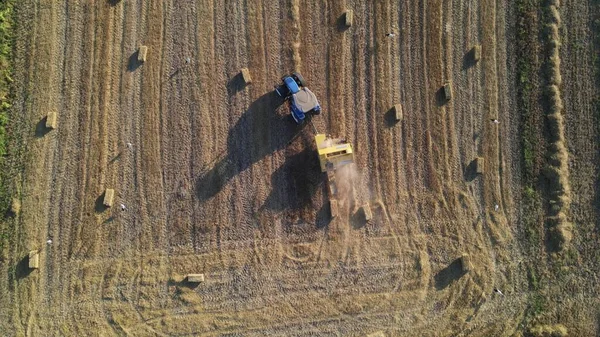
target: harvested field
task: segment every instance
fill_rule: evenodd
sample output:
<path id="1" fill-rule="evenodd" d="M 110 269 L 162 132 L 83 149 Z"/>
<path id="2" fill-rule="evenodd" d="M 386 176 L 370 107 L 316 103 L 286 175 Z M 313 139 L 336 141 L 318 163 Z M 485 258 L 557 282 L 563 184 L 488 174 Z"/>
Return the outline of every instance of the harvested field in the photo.
<path id="1" fill-rule="evenodd" d="M 19 179 L 19 215 L 5 220 L 15 234 L 0 266 L 0 332 L 22 336 L 196 336 L 301 336 L 503 336 L 544 333 L 550 329 L 580 337 L 599 333 L 598 179 L 600 126 L 593 102 L 600 89 L 594 78 L 592 34 L 585 24 L 600 9 L 582 2 L 567 6 L 548 5 L 534 14 L 541 39 L 531 46 L 541 57 L 533 72 L 543 77 L 526 98 L 541 106 L 531 110 L 533 144 L 543 150 L 533 155 L 539 177 L 533 186 L 541 199 L 534 213 L 524 207 L 523 167 L 529 167 L 522 151 L 524 128 L 517 101 L 516 50 L 516 5 L 507 1 L 382 0 L 188 1 L 75 1 L 25 0 L 18 3 L 16 14 L 23 29 L 17 30 L 14 64 L 15 96 L 13 128 L 24 131 L 23 149 L 28 151 Z M 286 103 L 272 91 L 284 74 L 300 70 L 324 111 L 312 120 L 315 130 L 348 140 L 354 148 L 355 162 L 334 174 L 339 197 L 330 204 L 326 173 L 321 173 L 311 125 L 295 126 Z M 532 243 L 523 219 L 539 213 L 536 224 L 545 235 Z M 31 273 L 26 262 L 31 247 L 39 248 L 39 269 Z M 55 131 L 40 130 L 48 111 L 58 111 Z M 557 237 L 565 240 L 558 254 L 547 245 Z M 128 207 L 104 207 L 106 191 L 114 191 L 110 201 Z"/>

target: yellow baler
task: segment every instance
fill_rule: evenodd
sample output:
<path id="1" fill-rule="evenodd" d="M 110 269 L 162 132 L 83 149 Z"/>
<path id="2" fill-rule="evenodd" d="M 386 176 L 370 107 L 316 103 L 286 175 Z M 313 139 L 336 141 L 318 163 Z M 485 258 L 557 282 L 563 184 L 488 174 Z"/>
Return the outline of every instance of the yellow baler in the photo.
<path id="1" fill-rule="evenodd" d="M 317 147 L 320 165 L 322 172 L 333 171 L 344 165 L 349 164 L 354 162 L 354 156 L 352 146 L 341 139 L 330 139 L 324 134 L 316 134 L 315 139 Z"/>

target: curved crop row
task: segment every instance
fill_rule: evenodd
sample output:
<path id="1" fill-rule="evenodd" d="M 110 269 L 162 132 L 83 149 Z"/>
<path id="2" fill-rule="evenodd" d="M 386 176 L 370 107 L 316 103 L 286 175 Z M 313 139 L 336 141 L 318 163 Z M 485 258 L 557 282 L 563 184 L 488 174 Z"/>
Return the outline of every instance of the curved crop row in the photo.
<path id="1" fill-rule="evenodd" d="M 549 136 L 548 161 L 543 173 L 549 181 L 550 191 L 550 206 L 546 221 L 550 228 L 550 238 L 557 250 L 563 250 L 571 242 L 573 226 L 568 220 L 567 215 L 571 202 L 571 191 L 568 166 L 568 152 L 565 143 L 565 125 L 563 116 L 564 110 L 560 88 L 562 81 L 560 70 L 560 57 L 559 53 L 560 43 L 559 27 L 561 23 L 559 8 L 560 4 L 559 0 L 550 0 L 546 8 L 547 26 L 546 24 L 547 54 L 548 58 L 546 63 L 547 77 L 546 95 L 548 102 L 546 117 L 549 129 Z"/>

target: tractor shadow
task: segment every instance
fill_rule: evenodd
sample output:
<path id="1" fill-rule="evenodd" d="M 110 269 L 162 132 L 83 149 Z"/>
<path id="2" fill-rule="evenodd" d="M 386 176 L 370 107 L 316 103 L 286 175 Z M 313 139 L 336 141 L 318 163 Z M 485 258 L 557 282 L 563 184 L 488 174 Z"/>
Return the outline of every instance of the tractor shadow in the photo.
<path id="1" fill-rule="evenodd" d="M 203 174 L 197 179 L 195 189 L 197 198 L 202 201 L 208 200 L 217 194 L 231 179 L 268 155 L 286 147 L 301 129 L 296 125 L 287 111 L 283 114 L 280 110 L 284 101 L 272 91 L 255 100 L 229 131 L 227 141 L 227 153 L 221 157 L 217 157 L 215 161 L 207 164 Z"/>
<path id="2" fill-rule="evenodd" d="M 459 258 L 453 261 L 450 265 L 440 271 L 434 276 L 436 290 L 440 290 L 444 289 L 447 287 L 453 282 L 461 277 L 466 274 L 462 267 L 461 259 Z"/>

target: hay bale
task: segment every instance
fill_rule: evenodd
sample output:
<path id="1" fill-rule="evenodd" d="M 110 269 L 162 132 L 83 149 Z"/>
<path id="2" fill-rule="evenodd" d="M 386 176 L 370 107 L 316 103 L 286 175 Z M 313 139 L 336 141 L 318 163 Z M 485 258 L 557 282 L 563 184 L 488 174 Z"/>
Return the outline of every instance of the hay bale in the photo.
<path id="1" fill-rule="evenodd" d="M 370 204 L 366 204 L 361 207 L 365 217 L 365 221 L 370 221 L 373 217 L 372 212 L 369 205 Z"/>
<path id="2" fill-rule="evenodd" d="M 334 218 L 338 216 L 339 212 L 339 208 L 338 201 L 336 200 L 330 200 L 330 208 L 331 218 Z"/>
<path id="3" fill-rule="evenodd" d="M 462 268 L 462 271 L 465 272 L 465 273 L 470 271 L 472 266 L 471 265 L 471 260 L 469 255 L 467 254 L 463 254 L 460 259 L 461 264 Z"/>
<path id="4" fill-rule="evenodd" d="M 451 82 L 446 82 L 443 87 L 443 91 L 445 99 L 447 101 L 452 99 L 452 93 Z"/>
<path id="5" fill-rule="evenodd" d="M 481 56 L 481 45 L 475 45 L 472 49 L 472 58 L 474 62 L 478 62 L 480 60 Z"/>
<path id="6" fill-rule="evenodd" d="M 54 129 L 56 128 L 57 120 L 57 112 L 55 111 L 51 111 L 50 113 L 49 111 L 46 117 L 46 121 L 45 125 L 47 129 Z"/>
<path id="7" fill-rule="evenodd" d="M 332 171 L 327 171 L 328 187 L 329 193 L 329 197 L 332 198 L 337 194 L 337 190 L 335 182 L 335 173 Z"/>
<path id="8" fill-rule="evenodd" d="M 250 84 L 252 81 L 250 73 L 248 69 L 249 68 L 243 68 L 240 70 L 242 78 L 245 84 Z"/>
<path id="9" fill-rule="evenodd" d="M 145 62 L 146 60 L 147 55 L 148 47 L 143 45 L 139 47 L 138 56 L 138 61 L 141 62 Z"/>
<path id="10" fill-rule="evenodd" d="M 345 14 L 344 12 L 345 22 L 345 26 L 348 27 L 352 26 L 353 22 L 353 10 L 346 10 Z"/>
<path id="11" fill-rule="evenodd" d="M 194 283 L 199 283 L 204 282 L 204 274 L 187 274 L 185 278 L 186 278 L 187 282 Z"/>
<path id="12" fill-rule="evenodd" d="M 483 174 L 485 169 L 484 157 L 476 157 L 474 161 L 475 172 L 478 174 Z"/>
<path id="13" fill-rule="evenodd" d="M 395 105 L 394 104 L 395 120 L 397 121 L 401 121 L 403 118 L 403 112 L 402 107 L 400 103 L 399 103 Z"/>
<path id="14" fill-rule="evenodd" d="M 28 263 L 30 269 L 38 269 L 39 267 L 39 254 L 37 250 L 33 250 L 29 252 L 29 256 Z"/>
<path id="15" fill-rule="evenodd" d="M 113 203 L 114 195 L 114 190 L 112 189 L 106 189 L 105 192 L 104 196 L 103 205 L 107 207 L 112 207 Z"/>

